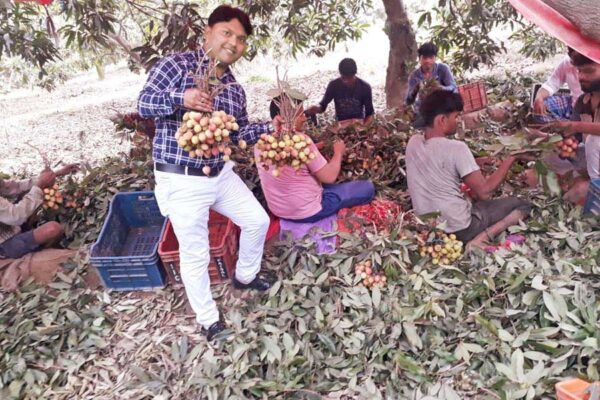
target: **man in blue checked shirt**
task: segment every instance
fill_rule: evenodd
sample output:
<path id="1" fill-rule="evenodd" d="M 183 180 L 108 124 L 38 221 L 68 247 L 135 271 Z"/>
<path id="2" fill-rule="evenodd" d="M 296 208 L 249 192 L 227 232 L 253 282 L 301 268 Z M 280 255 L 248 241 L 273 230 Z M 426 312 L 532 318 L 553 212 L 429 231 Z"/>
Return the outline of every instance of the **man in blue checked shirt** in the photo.
<path id="1" fill-rule="evenodd" d="M 410 74 L 405 102 L 409 106 L 413 104 L 416 112 L 414 126 L 421 129 L 424 125 L 423 119 L 419 114 L 420 105 L 422 99 L 420 93 L 424 82 L 433 79 L 439 83 L 439 89 L 445 91 L 454 92 L 458 91 L 456 83 L 451 71 L 447 64 L 437 62 L 438 47 L 434 44 L 430 42 L 422 45 L 418 48 L 419 67 Z"/>
<path id="2" fill-rule="evenodd" d="M 244 183 L 233 171 L 233 162 L 224 162 L 222 154 L 209 159 L 189 158 L 189 153 L 178 146 L 175 135 L 187 110 L 206 112 L 221 110 L 235 117 L 240 129 L 230 137 L 235 144 L 242 140 L 253 145 L 261 134 L 272 132 L 280 119 L 268 123 L 250 124 L 248 120 L 245 92 L 235 79 L 229 67 L 242 57 L 253 29 L 248 15 L 238 8 L 218 6 L 209 17 L 201 49 L 167 56 L 153 67 L 138 100 L 139 113 L 142 117 L 155 119 L 157 129 L 153 144 L 156 183 L 155 194 L 162 213 L 170 219 L 179 242 L 182 279 L 191 305 L 197 316 L 197 322 L 206 330 L 209 341 L 225 328 L 211 294 L 208 267 L 210 259 L 208 225 L 209 208 L 228 217 L 241 228 L 239 254 L 233 286 L 239 289 L 269 290 L 271 284 L 257 275 L 260 269 L 266 233 L 269 225 L 268 215 Z M 195 87 L 192 75 L 207 52 L 210 57 L 218 61 L 217 76 L 227 87 L 211 102 L 208 94 Z"/>

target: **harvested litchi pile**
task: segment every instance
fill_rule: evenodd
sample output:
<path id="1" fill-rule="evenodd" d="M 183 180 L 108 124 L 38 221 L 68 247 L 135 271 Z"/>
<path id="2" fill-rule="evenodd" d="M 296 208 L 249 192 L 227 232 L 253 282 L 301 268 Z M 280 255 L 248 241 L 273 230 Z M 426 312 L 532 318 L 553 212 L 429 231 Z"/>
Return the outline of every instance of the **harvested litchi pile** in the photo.
<path id="1" fill-rule="evenodd" d="M 287 165 L 292 167 L 296 170 L 298 170 L 317 156 L 311 150 L 312 139 L 303 133 L 296 133 L 292 134 L 285 134 L 278 138 L 274 135 L 262 134 L 256 145 L 259 151 L 258 159 L 268 171 L 271 167 L 273 176 L 279 176 L 281 168 Z"/>
<path id="2" fill-rule="evenodd" d="M 370 260 L 367 260 L 362 263 L 357 264 L 355 267 L 355 271 L 356 275 L 360 277 L 362 283 L 365 287 L 370 288 L 378 286 L 381 287 L 385 286 L 387 282 L 387 277 L 383 273 L 374 271 L 372 264 Z"/>
<path id="3" fill-rule="evenodd" d="M 56 183 L 52 188 L 46 188 L 43 190 L 44 196 L 43 208 L 47 210 L 49 209 L 54 210 L 58 210 L 61 204 L 63 204 L 63 197 L 59 189 L 59 187 Z"/>
<path id="4" fill-rule="evenodd" d="M 303 132 L 303 126 L 297 124 L 299 120 L 303 115 L 302 102 L 297 98 L 306 98 L 302 94 L 290 88 L 286 81 L 280 79 L 277 74 L 277 86 L 272 93 L 276 95 L 272 100 L 277 106 L 282 121 L 280 129 L 272 134 L 262 134 L 256 146 L 258 151 L 257 162 L 262 164 L 265 169 L 272 170 L 272 174 L 276 177 L 280 175 L 281 167 L 290 166 L 297 171 L 317 156 L 311 149 L 313 142 L 311 138 Z M 294 98 L 290 93 L 296 93 Z"/>
<path id="5" fill-rule="evenodd" d="M 83 204 L 81 200 L 83 193 L 81 190 L 77 190 L 71 194 L 66 194 L 64 197 L 64 206 L 67 208 L 77 209 L 78 213 L 82 210 Z M 63 192 L 68 193 L 67 191 L 63 191 Z"/>
<path id="6" fill-rule="evenodd" d="M 207 159 L 221 155 L 224 161 L 229 161 L 232 151 L 229 147 L 231 133 L 239 130 L 239 126 L 234 116 L 228 114 L 223 111 L 214 111 L 210 113 L 205 113 L 190 111 L 183 114 L 182 123 L 175 135 L 178 145 L 184 150 L 188 152 L 190 158 L 203 158 Z M 212 101 L 224 90 L 229 86 L 238 83 L 231 83 L 225 84 L 218 79 L 216 73 L 218 62 L 205 54 L 193 76 L 196 87 L 201 91 L 207 94 Z M 209 175 L 211 170 L 209 166 L 202 167 L 204 174 Z M 239 144 L 242 149 L 246 147 L 246 143 L 241 140 Z"/>
<path id="7" fill-rule="evenodd" d="M 575 158 L 578 146 L 579 146 L 579 142 L 576 138 L 572 137 L 573 138 L 568 138 L 563 140 L 556 143 L 556 148 L 558 152 L 560 157 L 564 159 L 571 159 Z"/>
<path id="8" fill-rule="evenodd" d="M 215 111 L 210 115 L 198 112 L 190 111 L 183 114 L 183 122 L 179 130 L 176 132 L 175 137 L 179 146 L 189 153 L 190 158 L 201 157 L 208 159 L 222 154 L 225 161 L 229 161 L 232 151 L 229 147 L 231 132 L 239 130 L 239 126 L 233 116 L 227 114 L 223 111 Z"/>
<path id="9" fill-rule="evenodd" d="M 430 234 L 428 240 L 419 247 L 419 253 L 421 257 L 430 257 L 433 265 L 451 265 L 461 257 L 463 249 L 463 243 L 457 239 L 454 234 L 447 235 L 446 233 L 437 231 Z"/>

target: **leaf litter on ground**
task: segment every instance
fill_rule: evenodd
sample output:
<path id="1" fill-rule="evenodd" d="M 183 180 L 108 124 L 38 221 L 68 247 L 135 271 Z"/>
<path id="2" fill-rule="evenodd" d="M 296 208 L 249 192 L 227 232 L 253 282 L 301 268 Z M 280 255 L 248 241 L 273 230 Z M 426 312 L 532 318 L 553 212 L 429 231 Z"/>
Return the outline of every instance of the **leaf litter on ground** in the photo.
<path id="1" fill-rule="evenodd" d="M 86 288 L 83 277 L 92 272 L 86 259 L 77 260 L 78 268 L 63 273 L 49 289 L 29 282 L 16 292 L 2 294 L 0 301 L 0 398 L 29 399 L 169 399 L 174 398 L 281 399 L 294 398 L 317 399 L 552 399 L 554 384 L 566 377 L 579 376 L 599 381 L 600 333 L 600 277 L 597 218 L 581 218 L 581 209 L 562 204 L 559 199 L 539 191 L 520 192 L 537 206 L 532 220 L 510 230 L 527 236 L 525 243 L 490 254 L 473 252 L 451 267 L 434 266 L 418 256 L 413 225 L 399 224 L 385 233 L 342 234 L 339 251 L 332 255 L 316 256 L 307 242 L 277 244 L 266 253 L 262 269 L 278 281 L 266 294 L 238 292 L 229 285 L 213 287 L 214 294 L 229 331 L 210 344 L 195 323 L 183 291 L 170 288 L 149 292 L 118 293 Z M 109 199 L 116 190 L 138 190 L 151 185 L 149 163 L 115 160 L 89 180 L 89 212 L 72 220 L 79 225 L 72 237 L 84 244 L 93 241 L 101 225 Z M 355 264 L 368 259 L 391 279 L 386 287 L 368 291 L 353 274 Z M 388 188 L 388 198 L 403 198 L 405 188 Z M 494 138 L 485 138 L 470 144 L 475 152 Z"/>

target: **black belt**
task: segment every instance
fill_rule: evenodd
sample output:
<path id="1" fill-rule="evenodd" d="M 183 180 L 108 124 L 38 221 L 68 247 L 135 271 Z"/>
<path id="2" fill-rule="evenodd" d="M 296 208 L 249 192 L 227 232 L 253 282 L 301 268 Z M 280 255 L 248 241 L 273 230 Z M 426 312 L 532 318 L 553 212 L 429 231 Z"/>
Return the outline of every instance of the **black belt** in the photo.
<path id="1" fill-rule="evenodd" d="M 210 173 L 208 175 L 203 172 L 202 168 L 198 168 L 173 164 L 169 164 L 155 163 L 155 170 L 162 172 L 179 174 L 193 176 L 204 176 L 213 177 L 218 176 L 223 168 L 223 164 L 217 167 L 211 167 Z"/>

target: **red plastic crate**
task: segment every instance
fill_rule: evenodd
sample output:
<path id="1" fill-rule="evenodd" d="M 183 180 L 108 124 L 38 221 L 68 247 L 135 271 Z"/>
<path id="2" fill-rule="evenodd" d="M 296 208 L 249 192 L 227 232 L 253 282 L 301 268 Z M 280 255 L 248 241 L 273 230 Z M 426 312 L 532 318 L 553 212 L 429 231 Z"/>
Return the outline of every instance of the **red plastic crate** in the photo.
<path id="1" fill-rule="evenodd" d="M 279 234 L 280 230 L 280 221 L 278 217 L 273 214 L 269 213 L 270 223 L 268 230 L 266 235 L 265 242 L 267 242 Z"/>
<path id="2" fill-rule="evenodd" d="M 464 107 L 463 113 L 468 113 L 476 111 L 483 109 L 487 106 L 488 102 L 486 90 L 486 86 L 484 81 L 479 81 L 477 82 L 461 85 L 458 88 L 459 93 L 463 99 Z"/>
<path id="3" fill-rule="evenodd" d="M 211 210 L 209 216 L 209 229 L 210 261 L 208 269 L 211 285 L 221 284 L 230 281 L 233 277 L 235 273 L 235 265 L 237 260 L 239 237 L 239 228 L 232 221 L 218 213 Z M 170 221 L 168 222 L 160 242 L 158 252 L 167 273 L 167 279 L 168 283 L 174 286 L 182 286 L 182 281 L 180 271 L 180 267 L 179 244 Z"/>

